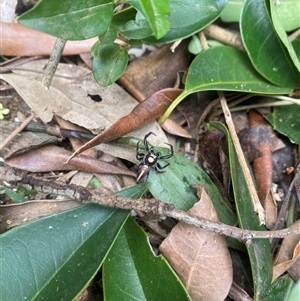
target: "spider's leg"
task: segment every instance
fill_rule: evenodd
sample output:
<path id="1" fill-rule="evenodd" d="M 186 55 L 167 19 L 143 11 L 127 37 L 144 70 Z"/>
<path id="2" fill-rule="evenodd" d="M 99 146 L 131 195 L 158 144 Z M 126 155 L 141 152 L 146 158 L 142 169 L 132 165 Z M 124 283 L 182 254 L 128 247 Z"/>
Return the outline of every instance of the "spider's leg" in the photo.
<path id="1" fill-rule="evenodd" d="M 172 157 L 174 153 L 173 146 L 171 144 L 167 143 L 164 143 L 170 146 L 170 153 L 169 154 L 164 156 L 160 156 L 159 159 L 168 159 Z"/>
<path id="2" fill-rule="evenodd" d="M 147 152 L 148 154 L 149 150 L 149 146 L 148 143 L 147 138 L 152 134 L 156 136 L 153 132 L 149 132 L 146 136 L 145 134 L 144 141 L 144 145 Z"/>
<path id="3" fill-rule="evenodd" d="M 139 143 L 141 142 L 138 141 L 136 149 L 136 159 L 138 160 L 142 160 L 145 156 L 146 155 L 142 152 L 141 151 L 139 147 Z"/>
<path id="4" fill-rule="evenodd" d="M 162 173 L 165 172 L 161 170 L 163 169 L 170 165 L 171 164 L 167 163 L 163 166 L 161 166 L 158 162 L 155 167 L 155 170 L 158 172 Z"/>

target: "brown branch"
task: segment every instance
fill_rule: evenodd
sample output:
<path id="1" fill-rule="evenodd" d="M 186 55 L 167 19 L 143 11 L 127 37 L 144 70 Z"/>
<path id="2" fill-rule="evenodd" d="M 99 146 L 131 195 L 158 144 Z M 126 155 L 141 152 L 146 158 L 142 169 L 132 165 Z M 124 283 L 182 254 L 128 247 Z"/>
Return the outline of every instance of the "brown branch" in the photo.
<path id="1" fill-rule="evenodd" d="M 225 119 L 235 150 L 237 154 L 238 160 L 242 170 L 249 192 L 252 202 L 253 206 L 253 210 L 258 216 L 260 225 L 265 223 L 265 215 L 264 210 L 260 202 L 253 180 L 250 172 L 245 158 L 234 126 L 230 111 L 228 107 L 227 102 L 222 91 L 218 91 L 219 96 L 221 105 L 223 110 Z"/>
<path id="2" fill-rule="evenodd" d="M 280 238 L 292 235 L 296 235 L 300 234 L 300 229 L 299 225 L 289 228 L 273 231 L 254 231 L 231 226 L 218 222 L 214 222 L 206 219 L 193 216 L 183 211 L 176 209 L 173 204 L 164 203 L 156 199 L 133 199 L 119 196 L 102 194 L 97 191 L 89 190 L 80 186 L 68 184 L 61 184 L 53 181 L 45 180 L 41 180 L 31 176 L 21 176 L 22 173 L 17 174 L 15 181 L 12 175 L 12 172 L 4 171 L 4 167 L 0 167 L 0 180 L 3 180 L 3 177 L 7 177 L 6 181 L 15 182 L 29 185 L 38 191 L 45 193 L 51 193 L 71 198 L 79 201 L 82 203 L 96 203 L 105 206 L 129 210 L 136 210 L 143 211 L 147 213 L 161 218 L 170 217 L 178 220 L 207 230 L 212 231 L 228 236 L 232 237 L 244 243 L 251 243 L 251 240 L 257 238 L 263 238 L 267 239 L 274 238 Z"/>

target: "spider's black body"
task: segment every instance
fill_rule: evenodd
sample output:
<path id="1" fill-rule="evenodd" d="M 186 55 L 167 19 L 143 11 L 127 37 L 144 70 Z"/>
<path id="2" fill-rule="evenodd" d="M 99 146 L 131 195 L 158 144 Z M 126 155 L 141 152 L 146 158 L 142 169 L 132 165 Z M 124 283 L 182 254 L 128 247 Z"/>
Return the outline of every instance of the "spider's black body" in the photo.
<path id="1" fill-rule="evenodd" d="M 163 173 L 162 169 L 166 168 L 169 164 L 170 163 L 168 163 L 163 166 L 160 165 L 158 161 L 161 159 L 168 159 L 172 157 L 174 153 L 172 145 L 167 143 L 170 147 L 170 152 L 168 155 L 162 156 L 160 152 L 155 152 L 154 148 L 153 147 L 149 147 L 147 139 L 151 134 L 155 135 L 154 133 L 150 132 L 144 138 L 144 144 L 146 152 L 146 153 L 141 152 L 140 148 L 139 147 L 139 142 L 137 143 L 136 158 L 140 161 L 139 168 L 137 174 L 137 178 L 136 183 L 140 182 L 142 178 L 147 177 L 149 173 L 151 168 L 153 168 L 158 172 Z"/>

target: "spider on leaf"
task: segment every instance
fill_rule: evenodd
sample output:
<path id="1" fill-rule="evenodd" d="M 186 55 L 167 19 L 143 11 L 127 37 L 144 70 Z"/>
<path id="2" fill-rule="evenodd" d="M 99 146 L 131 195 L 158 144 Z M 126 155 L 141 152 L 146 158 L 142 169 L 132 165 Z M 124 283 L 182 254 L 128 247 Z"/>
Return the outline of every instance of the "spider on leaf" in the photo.
<path id="1" fill-rule="evenodd" d="M 174 153 L 172 145 L 168 143 L 164 143 L 170 146 L 170 153 L 167 155 L 162 156 L 160 152 L 156 152 L 153 147 L 149 147 L 147 139 L 151 134 L 156 135 L 152 132 L 149 132 L 144 138 L 144 148 L 145 146 L 146 153 L 142 152 L 139 147 L 140 141 L 137 144 L 136 153 L 136 157 L 140 162 L 137 174 L 137 178 L 136 182 L 139 183 L 145 176 L 147 181 L 147 179 L 151 168 L 154 168 L 156 172 L 163 173 L 163 169 L 170 165 L 169 163 L 166 164 L 162 166 L 158 161 L 160 160 L 164 160 L 168 159 L 172 157 Z"/>

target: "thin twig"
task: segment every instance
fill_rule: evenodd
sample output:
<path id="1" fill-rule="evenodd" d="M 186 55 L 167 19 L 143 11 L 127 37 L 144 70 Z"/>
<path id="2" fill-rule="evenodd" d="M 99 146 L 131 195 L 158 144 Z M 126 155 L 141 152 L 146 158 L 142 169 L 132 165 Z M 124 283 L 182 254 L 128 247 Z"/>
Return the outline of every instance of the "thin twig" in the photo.
<path id="1" fill-rule="evenodd" d="M 16 179 L 19 184 L 24 184 L 29 185 L 38 191 L 45 193 L 50 193 L 74 199 L 83 203 L 95 203 L 104 206 L 128 210 L 142 211 L 160 218 L 171 217 L 184 222 L 207 230 L 212 231 L 228 236 L 232 237 L 244 243 L 250 243 L 252 239 L 261 238 L 269 239 L 278 237 L 280 238 L 292 235 L 296 235 L 300 234 L 300 227 L 296 225 L 293 227 L 275 231 L 255 231 L 233 227 L 219 222 L 214 222 L 204 218 L 193 216 L 186 212 L 176 209 L 173 204 L 164 203 L 156 199 L 133 199 L 119 196 L 103 194 L 96 190 L 89 190 L 80 186 L 69 184 L 63 184 L 47 180 L 42 180 L 29 176 L 20 176 L 20 173 L 15 175 Z M 7 179 L 6 181 L 14 182 L 13 170 L 0 166 L 0 180 L 3 180 L 3 177 Z"/>
<path id="2" fill-rule="evenodd" d="M 67 41 L 63 39 L 59 38 L 56 41 L 46 69 L 45 74 L 42 80 L 42 84 L 47 90 L 49 89 L 56 70 L 63 52 L 65 45 Z"/>
<path id="3" fill-rule="evenodd" d="M 222 91 L 218 91 L 219 95 L 221 104 L 224 114 L 225 118 L 231 137 L 233 143 L 237 154 L 239 163 L 240 163 L 243 174 L 248 187 L 250 196 L 253 204 L 253 209 L 255 213 L 257 213 L 259 220 L 260 224 L 265 224 L 265 217 L 264 210 L 261 204 L 251 175 L 243 153 L 233 122 L 230 111 L 228 107 L 227 102 Z"/>
<path id="4" fill-rule="evenodd" d="M 204 33 L 209 37 L 219 41 L 223 43 L 234 47 L 240 50 L 246 51 L 245 50 L 245 49 L 242 42 L 240 34 L 236 32 L 237 33 L 228 30 L 216 25 L 212 24 L 211 24 L 204 29 Z"/>
<path id="5" fill-rule="evenodd" d="M 5 140 L 0 143 L 0 151 L 16 136 L 31 122 L 36 115 L 37 114 L 33 113 L 27 118 L 26 118 L 24 122 L 9 135 Z"/>

